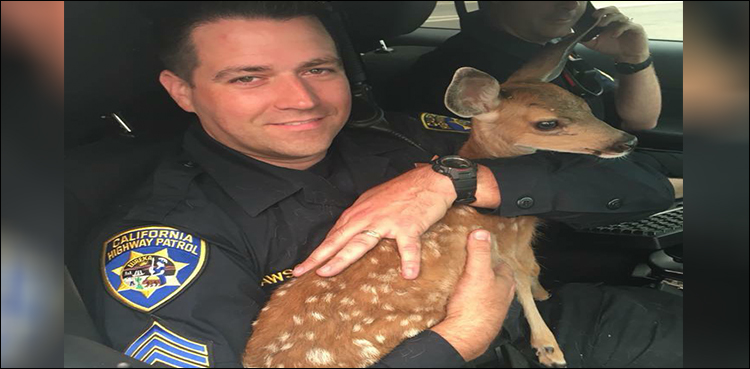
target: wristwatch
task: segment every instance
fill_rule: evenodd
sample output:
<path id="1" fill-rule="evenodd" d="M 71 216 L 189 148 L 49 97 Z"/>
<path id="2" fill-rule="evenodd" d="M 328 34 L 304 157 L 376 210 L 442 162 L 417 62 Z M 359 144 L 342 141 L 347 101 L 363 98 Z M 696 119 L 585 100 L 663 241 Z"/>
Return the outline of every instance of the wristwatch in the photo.
<path id="1" fill-rule="evenodd" d="M 625 63 L 615 63 L 615 68 L 619 73 L 624 75 L 633 74 L 649 67 L 653 62 L 652 56 L 650 54 L 649 57 L 644 61 L 640 63 L 635 64 Z"/>
<path id="2" fill-rule="evenodd" d="M 453 204 L 469 204 L 476 201 L 477 175 L 477 166 L 474 162 L 457 155 L 449 155 L 432 160 L 432 167 L 435 172 L 448 176 L 452 181 L 458 197 Z"/>

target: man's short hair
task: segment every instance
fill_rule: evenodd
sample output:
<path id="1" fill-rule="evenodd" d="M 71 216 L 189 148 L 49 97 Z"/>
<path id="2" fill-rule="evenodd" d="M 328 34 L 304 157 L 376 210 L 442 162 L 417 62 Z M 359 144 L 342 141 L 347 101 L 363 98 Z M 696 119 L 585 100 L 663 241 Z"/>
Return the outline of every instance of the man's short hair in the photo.
<path id="1" fill-rule="evenodd" d="M 328 31 L 328 26 L 325 20 L 326 9 L 322 2 L 312 1 L 201 1 L 197 2 L 180 2 L 177 8 L 171 8 L 168 15 L 159 19 L 155 26 L 158 42 L 159 56 L 165 67 L 187 82 L 192 86 L 192 73 L 198 67 L 199 61 L 196 49 L 191 37 L 192 31 L 199 26 L 209 23 L 227 19 L 263 19 L 284 21 L 299 17 L 311 16 L 320 19 Z"/>

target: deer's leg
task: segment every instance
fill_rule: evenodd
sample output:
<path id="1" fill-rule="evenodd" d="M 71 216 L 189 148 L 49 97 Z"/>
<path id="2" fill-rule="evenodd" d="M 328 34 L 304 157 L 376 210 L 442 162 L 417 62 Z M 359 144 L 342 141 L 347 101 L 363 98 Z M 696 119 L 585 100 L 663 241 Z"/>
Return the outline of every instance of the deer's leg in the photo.
<path id="1" fill-rule="evenodd" d="M 530 278 L 531 282 L 531 291 L 534 299 L 538 301 L 543 301 L 547 300 L 550 296 L 549 292 L 542 286 L 539 281 L 538 276 L 534 276 Z"/>
<path id="2" fill-rule="evenodd" d="M 531 331 L 531 345 L 536 351 L 540 363 L 547 367 L 565 367 L 566 363 L 563 353 L 558 344 L 553 334 L 542 318 L 537 308 L 532 294 L 531 279 L 528 275 L 521 275 L 516 276 L 516 293 L 519 301 L 522 306 Z"/>

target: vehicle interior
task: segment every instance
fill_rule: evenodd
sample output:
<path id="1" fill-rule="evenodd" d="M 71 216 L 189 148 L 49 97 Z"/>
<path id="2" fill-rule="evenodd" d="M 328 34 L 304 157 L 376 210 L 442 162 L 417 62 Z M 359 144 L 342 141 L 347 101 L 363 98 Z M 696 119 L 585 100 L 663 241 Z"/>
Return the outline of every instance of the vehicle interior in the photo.
<path id="1" fill-rule="evenodd" d="M 145 181 L 163 156 L 179 150 L 182 134 L 193 117 L 179 108 L 164 91 L 157 78 L 162 66 L 156 55 L 152 32 L 154 21 L 181 2 L 69 2 L 66 6 L 66 46 L 65 137 L 65 367 L 146 367 L 110 348 L 95 327 L 74 285 L 80 274 L 78 260 L 89 233 L 102 218 L 118 207 L 137 185 Z M 640 286 L 660 289 L 677 294 L 682 294 L 682 201 L 677 201 L 674 208 L 641 221 L 581 231 L 550 225 L 536 248 L 542 269 L 542 283 L 551 288 L 564 283 L 579 282 Z M 341 47 L 354 98 L 351 124 L 367 129 L 389 129 L 383 112 L 393 109 L 400 78 L 420 56 L 432 50 L 460 31 L 456 29 L 428 27 L 426 22 L 436 7 L 436 1 L 335 1 L 330 4 L 340 19 Z M 682 75 L 683 42 L 653 39 L 649 42 L 662 92 L 663 109 L 656 129 L 637 133 L 640 148 L 659 151 L 682 152 Z M 616 75 L 613 63 L 602 55 L 578 45 L 576 51 L 594 66 L 611 75 Z"/>

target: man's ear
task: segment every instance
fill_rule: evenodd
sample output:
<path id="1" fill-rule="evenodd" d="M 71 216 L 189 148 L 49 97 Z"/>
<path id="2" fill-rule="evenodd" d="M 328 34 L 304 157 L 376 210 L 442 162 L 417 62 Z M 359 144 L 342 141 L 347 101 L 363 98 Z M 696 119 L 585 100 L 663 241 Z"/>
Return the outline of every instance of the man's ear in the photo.
<path id="1" fill-rule="evenodd" d="M 195 113 L 192 101 L 192 89 L 187 81 L 184 80 L 169 70 L 163 70 L 158 77 L 161 84 L 176 103 L 185 111 Z"/>

